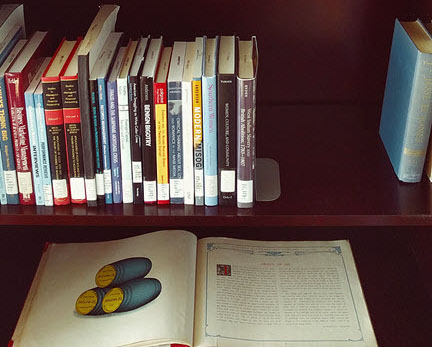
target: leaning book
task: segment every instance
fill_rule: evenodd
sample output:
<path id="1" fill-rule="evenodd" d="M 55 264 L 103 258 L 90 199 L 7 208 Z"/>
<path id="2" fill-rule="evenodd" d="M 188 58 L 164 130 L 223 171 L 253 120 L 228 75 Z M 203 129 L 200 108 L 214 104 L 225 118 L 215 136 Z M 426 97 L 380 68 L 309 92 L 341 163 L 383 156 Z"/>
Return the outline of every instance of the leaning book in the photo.
<path id="1" fill-rule="evenodd" d="M 173 344 L 189 346 L 345 346 L 377 346 L 351 250 L 348 241 L 291 241 L 277 242 L 241 240 L 217 237 L 200 239 L 190 232 L 178 230 L 156 232 L 119 240 L 91 243 L 50 244 L 46 247 L 10 344 L 12 346 L 151 346 Z"/>
<path id="2" fill-rule="evenodd" d="M 432 108 L 430 107 L 432 100 L 431 88 L 432 82 L 432 36 L 419 20 L 410 22 L 400 21 L 396 19 L 395 22 L 382 109 L 379 133 L 395 173 L 400 181 L 410 183 L 421 181 L 430 132 L 432 119 Z"/>

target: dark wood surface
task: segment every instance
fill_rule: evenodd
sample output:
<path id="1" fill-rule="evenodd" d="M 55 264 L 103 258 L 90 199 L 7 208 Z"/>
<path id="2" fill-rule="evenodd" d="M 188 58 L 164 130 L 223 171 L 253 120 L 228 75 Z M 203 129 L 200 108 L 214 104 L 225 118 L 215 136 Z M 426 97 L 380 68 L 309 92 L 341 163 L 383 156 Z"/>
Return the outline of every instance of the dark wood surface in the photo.
<path id="1" fill-rule="evenodd" d="M 398 181 L 379 137 L 378 126 L 380 107 L 376 105 L 347 105 L 259 106 L 257 116 L 257 157 L 270 157 L 278 161 L 280 167 L 281 195 L 278 200 L 271 202 L 258 202 L 253 209 L 241 209 L 225 207 L 165 206 L 150 206 L 127 204 L 106 205 L 93 208 L 82 205 L 47 207 L 25 206 L 1 206 L 0 211 L 0 225 L 27 225 L 140 226 L 174 227 L 180 225 L 192 227 L 201 225 L 218 226 L 365 226 L 432 225 L 431 204 L 431 186 L 426 176 L 421 183 L 405 184 Z"/>

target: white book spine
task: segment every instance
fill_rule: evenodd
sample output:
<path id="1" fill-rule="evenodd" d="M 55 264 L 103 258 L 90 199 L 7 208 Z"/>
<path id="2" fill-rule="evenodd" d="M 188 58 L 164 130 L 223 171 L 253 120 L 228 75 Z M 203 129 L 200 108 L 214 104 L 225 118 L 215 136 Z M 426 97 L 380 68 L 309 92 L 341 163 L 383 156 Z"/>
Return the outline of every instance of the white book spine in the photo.
<path id="1" fill-rule="evenodd" d="M 127 78 L 119 78 L 117 81 L 118 105 L 119 121 L 120 147 L 122 185 L 123 203 L 133 203 L 133 189 L 132 172 L 131 149 L 130 129 L 129 118 L 128 93 L 127 82 Z"/>
<path id="2" fill-rule="evenodd" d="M 182 82 L 182 111 L 183 115 L 182 119 L 183 141 L 183 159 L 184 181 L 184 203 L 190 205 L 194 205 L 194 164 L 193 141 L 193 126 L 192 103 L 192 86 L 191 82 Z"/>
<path id="3" fill-rule="evenodd" d="M 1 154 L 1 150 L 0 152 L 0 204 L 5 205 L 3 204 L 7 204 L 6 186 L 5 183 L 3 169 Z"/>

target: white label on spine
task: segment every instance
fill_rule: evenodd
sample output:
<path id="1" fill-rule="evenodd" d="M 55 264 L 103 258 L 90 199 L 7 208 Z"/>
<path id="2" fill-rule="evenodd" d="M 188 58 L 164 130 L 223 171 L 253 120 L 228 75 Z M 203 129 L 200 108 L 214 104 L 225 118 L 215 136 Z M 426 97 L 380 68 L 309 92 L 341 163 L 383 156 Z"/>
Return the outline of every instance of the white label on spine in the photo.
<path id="1" fill-rule="evenodd" d="M 16 172 L 15 170 L 7 170 L 9 171 L 4 171 L 5 185 L 7 195 L 8 194 L 18 194 L 18 186 Z"/>
<path id="2" fill-rule="evenodd" d="M 158 200 L 162 201 L 169 200 L 169 184 L 158 184 Z"/>
<path id="3" fill-rule="evenodd" d="M 156 200 L 156 181 L 144 181 L 144 201 L 147 202 L 155 202 Z"/>
<path id="4" fill-rule="evenodd" d="M 97 195 L 103 195 L 105 194 L 104 185 L 104 178 L 103 173 L 99 173 L 95 175 L 96 177 L 96 187 Z"/>
<path id="5" fill-rule="evenodd" d="M 128 180 L 122 179 L 122 183 L 123 199 L 123 203 L 132 203 L 133 201 L 133 185 L 131 180 Z"/>
<path id="6" fill-rule="evenodd" d="M 169 183 L 170 189 L 170 197 L 173 198 L 183 198 L 184 196 L 184 192 L 183 179 L 170 179 L 170 185 Z"/>
<path id="7" fill-rule="evenodd" d="M 112 192 L 112 185 L 111 170 L 104 170 L 104 174 L 103 172 L 104 178 L 104 186 L 105 194 L 111 194 Z"/>
<path id="8" fill-rule="evenodd" d="M 18 181 L 19 189 L 20 193 L 25 194 L 29 194 L 33 193 L 32 179 L 31 172 L 18 172 Z"/>
<path id="9" fill-rule="evenodd" d="M 232 193 L 230 192 L 235 192 L 235 171 L 233 170 L 221 170 L 221 192 L 227 192 Z"/>
<path id="10" fill-rule="evenodd" d="M 218 183 L 217 185 L 218 176 L 216 175 L 210 175 L 212 176 L 206 175 L 205 178 L 205 196 L 210 197 L 217 197 L 218 195 Z"/>
<path id="11" fill-rule="evenodd" d="M 74 200 L 84 200 L 86 196 L 85 191 L 85 185 L 84 178 L 82 177 L 71 177 L 70 180 L 71 194 L 71 198 Z"/>
<path id="12" fill-rule="evenodd" d="M 196 170 L 195 173 L 195 195 L 198 197 L 203 197 L 204 195 L 203 176 L 203 170 Z"/>
<path id="13" fill-rule="evenodd" d="M 253 180 L 249 180 L 245 181 L 246 180 L 237 180 L 238 189 L 237 190 L 237 201 L 241 203 L 249 203 L 253 202 Z"/>
<path id="14" fill-rule="evenodd" d="M 132 164 L 132 175 L 133 183 L 141 183 L 142 181 L 142 167 L 141 162 L 133 161 Z"/>
<path id="15" fill-rule="evenodd" d="M 53 206 L 53 197 L 52 186 L 47 184 L 43 186 L 44 196 L 45 202 L 45 206 Z"/>
<path id="16" fill-rule="evenodd" d="M 85 182 L 85 186 L 87 201 L 95 201 L 97 200 L 96 191 L 96 179 L 87 179 L 86 177 Z"/>
<path id="17" fill-rule="evenodd" d="M 66 179 L 53 179 L 52 181 L 53 185 L 53 189 L 54 197 L 57 199 L 64 199 L 68 197 L 68 190 L 67 183 Z"/>

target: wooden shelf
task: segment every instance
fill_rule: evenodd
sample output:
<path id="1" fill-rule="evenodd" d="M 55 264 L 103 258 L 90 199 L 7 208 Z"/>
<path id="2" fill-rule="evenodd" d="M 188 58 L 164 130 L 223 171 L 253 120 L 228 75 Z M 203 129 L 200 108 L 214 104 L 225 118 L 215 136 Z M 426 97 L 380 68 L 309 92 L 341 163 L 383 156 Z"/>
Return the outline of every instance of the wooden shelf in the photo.
<path id="1" fill-rule="evenodd" d="M 108 205 L 90 209 L 85 205 L 76 205 L 49 207 L 23 206 L 1 206 L 0 211 L 0 224 L 5 225 L 131 226 L 174 227 L 179 226 L 189 227 L 205 225 L 212 226 L 343 226 L 432 226 L 431 186 L 427 178 L 417 184 L 405 184 L 398 181 L 378 135 L 378 124 L 380 108 L 376 105 L 306 105 L 300 106 L 260 106 L 257 112 L 257 148 L 259 157 L 271 157 L 280 164 L 281 197 L 273 202 L 258 202 L 253 209 L 238 209 L 233 207 L 155 206 L 124 204 Z"/>

